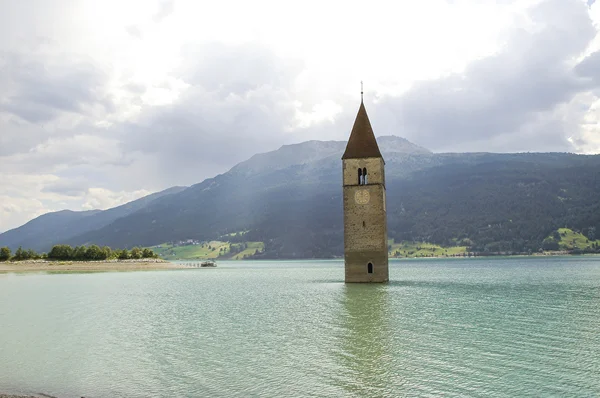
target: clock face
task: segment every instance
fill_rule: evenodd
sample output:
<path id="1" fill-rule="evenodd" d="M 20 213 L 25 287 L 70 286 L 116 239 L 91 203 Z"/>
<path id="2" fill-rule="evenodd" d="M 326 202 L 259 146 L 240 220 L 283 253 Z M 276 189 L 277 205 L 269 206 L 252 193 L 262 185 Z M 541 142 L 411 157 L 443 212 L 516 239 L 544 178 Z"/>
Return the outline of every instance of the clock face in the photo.
<path id="1" fill-rule="evenodd" d="M 355 202 L 358 204 L 366 204 L 368 203 L 370 199 L 370 195 L 368 190 L 361 189 L 363 190 L 360 190 L 356 191 L 355 196 Z"/>

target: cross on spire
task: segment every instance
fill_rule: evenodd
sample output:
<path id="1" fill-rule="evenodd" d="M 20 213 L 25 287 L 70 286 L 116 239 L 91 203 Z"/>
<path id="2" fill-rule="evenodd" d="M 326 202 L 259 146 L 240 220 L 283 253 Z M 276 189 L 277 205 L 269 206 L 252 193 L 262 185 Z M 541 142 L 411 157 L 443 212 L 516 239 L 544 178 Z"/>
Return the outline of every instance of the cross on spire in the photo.
<path id="1" fill-rule="evenodd" d="M 363 101 L 363 82 L 361 79 L 361 104 Z"/>

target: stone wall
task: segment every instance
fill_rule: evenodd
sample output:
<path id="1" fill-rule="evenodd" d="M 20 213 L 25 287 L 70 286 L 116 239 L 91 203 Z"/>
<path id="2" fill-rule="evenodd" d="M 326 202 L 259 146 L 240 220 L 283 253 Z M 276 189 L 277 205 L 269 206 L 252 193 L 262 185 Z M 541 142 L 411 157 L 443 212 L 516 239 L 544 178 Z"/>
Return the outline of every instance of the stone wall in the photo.
<path id="1" fill-rule="evenodd" d="M 378 184 L 376 185 L 352 186 L 346 186 L 343 188 L 344 218 L 344 246 L 346 251 L 377 250 L 387 250 L 387 236 L 386 214 L 384 208 L 384 201 L 385 189 L 382 185 Z M 369 193 L 369 201 L 365 204 L 358 204 L 355 199 L 357 191 L 365 191 Z"/>
<path id="2" fill-rule="evenodd" d="M 358 185 L 358 168 L 367 168 L 368 180 L 368 184 L 381 184 L 385 185 L 384 162 L 382 158 L 367 158 L 363 159 L 347 159 L 343 160 L 343 186 L 352 185 Z"/>
<path id="3" fill-rule="evenodd" d="M 345 282 L 355 283 L 358 282 L 363 282 L 367 283 L 372 282 L 386 282 L 389 280 L 388 257 L 387 249 L 385 252 L 381 251 L 368 252 L 354 252 L 346 253 L 345 258 Z M 368 263 L 373 263 L 373 273 L 369 274 L 368 271 Z"/>
<path id="4" fill-rule="evenodd" d="M 344 230 L 345 270 L 346 282 L 383 282 L 388 280 L 387 222 L 386 218 L 383 162 L 382 158 L 368 158 L 366 159 L 348 159 L 343 161 L 344 177 L 343 197 L 344 213 Z M 367 167 L 368 177 L 368 185 L 358 185 L 358 167 Z M 373 265 L 373 273 L 368 273 L 368 263 Z"/>

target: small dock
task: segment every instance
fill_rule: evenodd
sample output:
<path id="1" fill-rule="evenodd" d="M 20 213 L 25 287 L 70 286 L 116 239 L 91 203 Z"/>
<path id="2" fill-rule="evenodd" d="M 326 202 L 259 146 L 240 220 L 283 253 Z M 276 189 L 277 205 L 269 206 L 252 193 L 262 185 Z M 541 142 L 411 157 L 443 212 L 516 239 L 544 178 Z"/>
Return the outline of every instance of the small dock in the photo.
<path id="1" fill-rule="evenodd" d="M 194 268 L 213 268 L 217 267 L 216 263 L 213 261 L 204 261 L 200 262 L 186 262 L 180 263 L 183 265 L 187 267 Z"/>

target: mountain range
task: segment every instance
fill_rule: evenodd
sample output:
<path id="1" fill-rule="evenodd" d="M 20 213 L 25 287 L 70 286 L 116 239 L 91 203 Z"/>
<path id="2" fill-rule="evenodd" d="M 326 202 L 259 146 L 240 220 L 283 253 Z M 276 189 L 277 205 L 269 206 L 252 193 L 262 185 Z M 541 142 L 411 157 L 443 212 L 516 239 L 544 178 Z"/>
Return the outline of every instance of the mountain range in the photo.
<path id="1" fill-rule="evenodd" d="M 256 155 L 224 173 L 189 187 L 174 187 L 113 209 L 82 212 L 64 211 L 43 215 L 18 228 L 0 234 L 0 246 L 31 248 L 46 252 L 53 244 L 64 243 L 73 245 L 94 244 L 116 247 L 150 246 L 165 242 L 190 239 L 210 240 L 229 235 L 228 240 L 263 241 L 266 249 L 259 256 L 267 258 L 322 258 L 343 255 L 343 239 L 341 173 L 341 155 L 347 143 L 339 141 L 310 141 L 284 146 L 275 151 Z M 377 138 L 386 163 L 388 236 L 396 241 L 421 241 L 447 245 L 467 244 L 473 251 L 488 252 L 508 251 L 517 252 L 538 251 L 542 241 L 561 226 L 589 233 L 600 227 L 600 156 L 562 153 L 433 153 L 400 137 L 385 136 Z M 232 232 L 246 231 L 232 238 Z"/>

